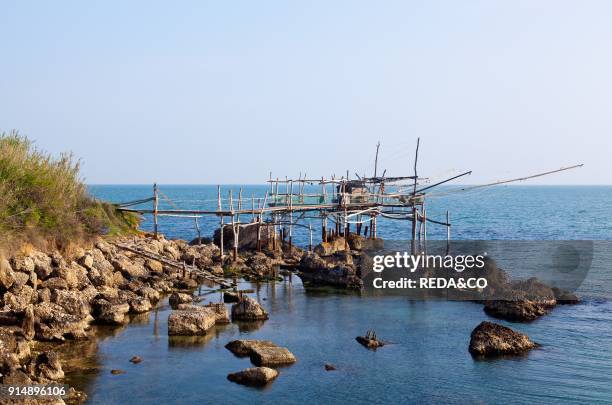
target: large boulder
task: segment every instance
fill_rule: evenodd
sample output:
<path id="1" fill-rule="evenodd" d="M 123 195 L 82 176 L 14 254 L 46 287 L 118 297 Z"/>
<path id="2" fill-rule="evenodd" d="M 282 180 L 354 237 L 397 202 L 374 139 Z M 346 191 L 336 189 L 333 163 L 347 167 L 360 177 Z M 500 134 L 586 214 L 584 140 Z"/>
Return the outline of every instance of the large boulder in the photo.
<path id="1" fill-rule="evenodd" d="M 528 336 L 501 325 L 490 322 L 484 321 L 475 328 L 471 334 L 469 347 L 469 351 L 472 355 L 479 356 L 513 355 L 523 353 L 537 346 L 537 344 L 530 340 Z"/>
<path id="2" fill-rule="evenodd" d="M 247 250 L 253 250 L 257 249 L 257 225 L 240 227 L 238 238 L 238 248 L 240 251 Z M 233 232 L 231 223 L 224 226 L 223 235 L 225 249 L 230 249 L 233 245 Z M 262 248 L 266 247 L 266 243 L 268 239 L 272 240 L 272 227 L 262 226 L 260 228 L 260 239 Z M 220 246 L 221 235 L 220 228 L 217 228 L 214 233 L 213 238 L 215 245 Z M 277 246 L 280 247 L 280 242 L 277 235 Z"/>
<path id="3" fill-rule="evenodd" d="M 231 309 L 232 319 L 235 320 L 243 320 L 247 321 L 264 320 L 268 319 L 268 314 L 255 299 L 251 298 L 252 297 L 243 296 L 241 300 L 233 305 Z"/>
<path id="4" fill-rule="evenodd" d="M 68 290 L 52 290 L 52 302 L 53 302 L 59 305 L 69 314 L 84 318 L 90 315 L 91 312 L 91 308 L 87 299 L 83 297 L 80 291 Z"/>
<path id="5" fill-rule="evenodd" d="M 58 304 L 49 302 L 43 302 L 34 306 L 34 317 L 39 320 L 35 324 L 35 336 L 37 340 L 53 341 L 51 340 L 78 339 L 85 338 L 87 335 L 86 331 L 89 327 L 90 322 L 94 319 L 90 315 L 83 317 L 66 313 L 66 310 Z"/>
<path id="6" fill-rule="evenodd" d="M 208 330 L 215 325 L 216 320 L 216 316 L 213 311 L 203 307 L 199 307 L 202 309 L 194 310 L 176 310 L 171 313 L 168 318 L 168 336 L 186 336 L 205 335 Z"/>
<path id="7" fill-rule="evenodd" d="M 299 275 L 302 280 L 309 283 L 321 285 L 327 285 L 339 288 L 353 289 L 358 290 L 363 287 L 363 282 L 359 276 L 354 264 L 352 262 L 352 256 L 349 255 L 345 257 L 339 258 L 335 256 L 321 257 L 316 253 L 310 252 L 304 255 L 299 265 Z"/>
<path id="8" fill-rule="evenodd" d="M 253 368 L 249 368 L 239 372 L 231 373 L 227 376 L 228 380 L 239 384 L 255 386 L 262 386 L 267 384 L 272 381 L 278 376 L 279 372 L 271 368 L 265 367 L 255 367 Z"/>
<path id="9" fill-rule="evenodd" d="M 108 299 L 99 298 L 92 301 L 93 315 L 97 322 L 105 324 L 118 325 L 124 324 L 126 321 L 125 315 L 130 311 L 130 304 L 123 302 L 119 299 Z"/>
<path id="10" fill-rule="evenodd" d="M 527 322 L 532 321 L 548 313 L 551 308 L 536 301 L 525 300 L 517 301 L 492 300 L 490 301 L 486 301 L 483 309 L 485 313 L 495 318 L 507 320 L 513 322 Z"/>

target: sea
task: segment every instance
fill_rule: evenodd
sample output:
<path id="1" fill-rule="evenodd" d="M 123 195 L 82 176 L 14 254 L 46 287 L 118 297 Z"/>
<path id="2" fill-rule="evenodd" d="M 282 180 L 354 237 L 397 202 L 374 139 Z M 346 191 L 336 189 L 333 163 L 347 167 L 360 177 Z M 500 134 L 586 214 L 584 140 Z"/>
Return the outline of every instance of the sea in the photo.
<path id="1" fill-rule="evenodd" d="M 530 323 L 513 323 L 490 319 L 478 303 L 456 301 L 418 301 L 399 296 L 367 296 L 330 289 L 306 289 L 297 275 L 287 275 L 282 282 L 259 284 L 242 281 L 239 288 L 250 289 L 270 314 L 270 320 L 258 323 L 231 323 L 202 338 L 167 337 L 167 318 L 171 311 L 165 299 L 156 309 L 119 328 L 97 327 L 98 341 L 74 354 L 88 367 L 67 372 L 67 383 L 87 392 L 90 403 L 211 403 L 218 404 L 309 403 L 372 404 L 403 403 L 461 404 L 562 403 L 612 403 L 612 305 L 607 296 L 612 283 L 612 186 L 500 186 L 491 188 L 461 191 L 461 187 L 444 187 L 427 198 L 427 217 L 444 222 L 449 211 L 452 240 L 549 241 L 597 241 L 591 268 L 579 292 L 582 300 L 579 305 L 559 306 L 548 315 Z M 223 346 L 233 339 L 267 339 L 290 349 L 299 361 L 281 369 L 277 380 L 263 388 L 251 388 L 228 382 L 227 374 L 252 366 L 247 358 L 237 358 Z M 468 351 L 471 330 L 484 320 L 492 320 L 527 334 L 542 346 L 523 356 L 482 360 L 473 358 Z M 160 185 L 160 209 L 217 209 L 217 185 Z M 97 198 L 119 203 L 153 196 L 151 185 L 90 185 L 90 193 Z M 167 237 L 191 240 L 197 236 L 194 218 L 160 217 L 159 228 Z M 264 185 L 225 185 L 221 187 L 224 208 L 231 189 L 235 207 L 241 188 L 243 209 L 252 207 L 251 198 L 262 199 L 269 188 Z M 410 237 L 410 222 L 384 219 L 378 222 L 378 236 L 387 240 L 402 240 Z M 356 343 L 355 337 L 373 329 L 379 337 L 391 343 L 373 352 Z M 218 217 L 198 217 L 201 236 L 211 236 L 218 223 Z M 309 239 L 308 227 L 295 227 L 293 241 L 305 247 Z M 446 239 L 446 227 L 429 224 L 427 230 L 429 239 Z M 220 300 L 220 293 L 204 286 L 195 292 L 210 302 Z M 316 244 L 320 238 L 320 218 L 302 218 L 302 223 L 312 226 Z M 152 230 L 152 218 L 143 216 L 142 230 Z M 136 354 L 144 360 L 138 364 L 128 362 Z M 336 371 L 325 371 L 326 362 L 335 365 Z M 124 374 L 110 374 L 113 369 L 123 370 Z M 151 208 L 149 203 L 135 207 Z"/>

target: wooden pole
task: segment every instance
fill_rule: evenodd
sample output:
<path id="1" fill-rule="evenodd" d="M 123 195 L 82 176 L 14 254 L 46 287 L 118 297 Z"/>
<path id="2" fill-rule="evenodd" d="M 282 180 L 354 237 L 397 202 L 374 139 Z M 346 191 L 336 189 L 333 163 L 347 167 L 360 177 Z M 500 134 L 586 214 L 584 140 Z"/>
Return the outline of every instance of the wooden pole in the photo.
<path id="1" fill-rule="evenodd" d="M 292 247 L 292 240 L 293 218 L 293 181 L 290 182 L 289 209 L 289 251 L 291 251 Z"/>
<path id="2" fill-rule="evenodd" d="M 198 216 L 194 216 L 195 224 L 196 229 L 198 237 L 198 245 L 201 245 L 201 233 L 198 221 Z"/>
<path id="3" fill-rule="evenodd" d="M 153 187 L 154 197 L 153 204 L 153 208 L 154 214 L 153 212 L 154 226 L 154 238 L 158 240 L 158 200 L 159 202 L 157 185 L 158 184 L 154 183 Z"/>
<path id="4" fill-rule="evenodd" d="M 309 228 L 309 252 L 313 252 L 312 251 L 313 242 L 312 229 L 310 222 L 308 226 Z"/>
<path id="5" fill-rule="evenodd" d="M 418 176 L 417 171 L 418 155 L 420 140 L 420 138 L 417 138 L 417 144 L 415 153 L 414 170 L 414 180 L 412 198 L 412 241 L 411 245 L 413 255 L 415 251 L 416 232 L 417 230 L 416 225 L 417 217 L 418 213 L 416 205 L 416 198 L 417 176 Z"/>
<path id="6" fill-rule="evenodd" d="M 224 216 L 220 214 L 220 250 L 221 260 L 223 260 L 224 256 Z M 220 185 L 218 185 L 218 211 L 222 211 L 221 189 Z"/>
<path id="7" fill-rule="evenodd" d="M 231 216 L 231 220 L 233 235 L 233 260 L 235 261 L 237 260 L 238 248 L 238 234 L 237 234 L 235 218 L 234 212 L 233 197 L 232 191 L 230 188 L 229 195 L 229 200 Z"/>

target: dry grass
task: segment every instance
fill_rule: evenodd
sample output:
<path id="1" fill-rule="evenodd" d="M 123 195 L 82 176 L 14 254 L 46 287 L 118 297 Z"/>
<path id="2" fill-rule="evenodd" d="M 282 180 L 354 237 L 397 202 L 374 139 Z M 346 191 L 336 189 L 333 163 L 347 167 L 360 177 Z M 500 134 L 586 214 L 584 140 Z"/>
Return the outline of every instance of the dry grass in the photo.
<path id="1" fill-rule="evenodd" d="M 0 245 L 6 245 L 15 242 L 28 242 L 38 245 L 50 242 L 60 247 L 75 241 L 85 240 L 100 234 L 117 234 L 133 230 L 139 221 L 136 217 L 118 212 L 112 205 L 93 199 L 87 192 L 86 187 L 79 177 L 79 162 L 70 154 L 63 154 L 56 158 L 36 148 L 29 139 L 16 132 L 0 133 Z"/>

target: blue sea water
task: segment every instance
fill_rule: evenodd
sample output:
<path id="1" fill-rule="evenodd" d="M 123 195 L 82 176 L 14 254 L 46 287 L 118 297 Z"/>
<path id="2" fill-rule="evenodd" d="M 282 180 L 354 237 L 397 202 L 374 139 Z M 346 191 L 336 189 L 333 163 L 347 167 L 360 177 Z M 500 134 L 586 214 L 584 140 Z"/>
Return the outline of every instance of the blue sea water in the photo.
<path id="1" fill-rule="evenodd" d="M 500 322 L 527 334 L 542 346 L 525 356 L 482 361 L 473 359 L 467 351 L 470 331 L 482 321 L 489 319 L 479 304 L 469 302 L 411 301 L 403 297 L 368 297 L 336 292 L 314 292 L 305 290 L 296 275 L 282 282 L 259 285 L 244 283 L 240 287 L 256 289 L 255 295 L 270 313 L 269 321 L 255 325 L 232 323 L 203 338 L 168 338 L 166 321 L 170 310 L 165 302 L 153 312 L 120 329 L 101 329 L 97 353 L 89 355 L 97 370 L 88 376 L 70 375 L 68 381 L 88 391 L 91 403 L 271 403 L 600 403 L 612 403 L 612 304 L 601 297 L 612 284 L 609 242 L 602 242 L 583 294 L 584 302 L 574 306 L 559 306 L 549 315 L 527 324 Z M 444 220 L 446 209 L 451 211 L 452 237 L 456 239 L 575 239 L 610 240 L 612 235 L 612 187 L 554 187 L 512 186 L 428 199 L 428 217 Z M 236 338 L 269 339 L 290 349 L 299 360 L 296 364 L 281 369 L 277 381 L 263 389 L 247 388 L 226 381 L 226 374 L 251 366 L 249 360 L 236 358 L 223 345 Z M 216 208 L 217 186 L 162 186 L 159 190 L 181 208 Z M 96 197 L 118 202 L 151 196 L 151 186 L 91 186 L 91 191 Z M 192 239 L 195 235 L 193 219 L 161 218 L 160 229 L 169 237 Z M 379 236 L 389 239 L 406 239 L 409 233 L 408 223 L 400 221 L 380 221 Z M 374 352 L 364 349 L 353 338 L 375 328 L 379 337 L 393 343 Z M 263 196 L 266 186 L 244 186 L 243 196 Z M 203 235 L 211 234 L 218 220 L 202 218 Z M 427 231 L 431 238 L 446 238 L 446 229 L 430 226 Z M 219 300 L 219 294 L 204 288 L 199 292 L 210 301 Z M 306 244 L 307 232 L 296 231 L 296 242 Z M 134 365 L 127 361 L 134 355 L 142 356 L 144 362 Z M 334 363 L 338 371 L 324 371 L 324 362 Z M 111 376 L 110 369 L 124 369 L 126 374 Z M 240 186 L 223 186 L 225 192 L 232 187 L 236 196 Z M 150 219 L 143 223 L 143 229 L 151 229 Z"/>

